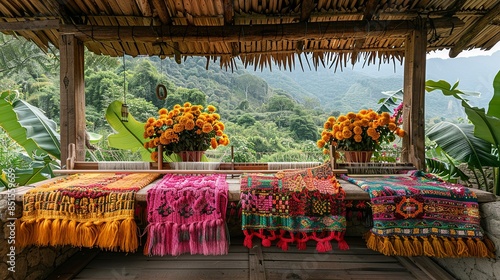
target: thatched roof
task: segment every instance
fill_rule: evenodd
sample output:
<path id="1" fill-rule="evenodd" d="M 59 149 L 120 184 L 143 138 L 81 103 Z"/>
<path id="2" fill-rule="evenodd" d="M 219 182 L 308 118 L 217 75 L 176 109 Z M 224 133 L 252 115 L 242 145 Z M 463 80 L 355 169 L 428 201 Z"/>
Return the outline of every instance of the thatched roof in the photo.
<path id="1" fill-rule="evenodd" d="M 428 51 L 451 48 L 450 56 L 455 56 L 463 50 L 472 48 L 491 49 L 500 39 L 500 0 L 456 0 L 452 1 L 432 0 L 411 1 L 407 0 L 229 0 L 55 0 L 0 0 L 0 31 L 25 37 L 45 49 L 50 43 L 59 47 L 59 34 L 73 33 L 94 53 L 115 56 L 129 55 L 133 56 L 146 55 L 152 56 L 173 57 L 180 63 L 185 56 L 205 56 L 210 59 L 219 58 L 223 66 L 232 66 L 235 57 L 239 57 L 244 63 L 261 67 L 275 63 L 286 68 L 293 68 L 301 57 L 295 54 L 312 54 L 314 67 L 320 64 L 332 66 L 360 61 L 364 63 L 383 62 L 403 59 L 406 35 L 418 26 L 424 25 L 427 29 Z"/>

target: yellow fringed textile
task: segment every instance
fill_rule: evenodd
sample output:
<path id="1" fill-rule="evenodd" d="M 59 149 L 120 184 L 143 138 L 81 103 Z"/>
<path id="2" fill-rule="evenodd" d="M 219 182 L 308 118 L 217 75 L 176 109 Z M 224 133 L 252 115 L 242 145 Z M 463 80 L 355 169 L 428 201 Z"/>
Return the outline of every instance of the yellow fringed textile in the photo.
<path id="1" fill-rule="evenodd" d="M 478 239 L 468 238 L 465 243 L 461 238 L 454 238 L 434 236 L 429 237 L 412 237 L 412 242 L 406 237 L 385 237 L 376 235 L 371 232 L 367 232 L 364 237 L 366 242 L 367 248 L 378 251 L 389 256 L 393 255 L 410 257 L 414 256 L 445 257 L 470 257 L 495 258 L 494 250 L 488 249 L 488 239 L 482 240 Z"/>
<path id="2" fill-rule="evenodd" d="M 23 217 L 18 220 L 16 244 L 22 247 L 30 245 L 47 246 L 68 245 L 80 247 L 97 247 L 107 250 L 119 250 L 127 252 L 134 252 L 138 246 L 138 228 L 134 220 L 135 202 L 135 193 L 158 178 L 159 174 L 104 174 L 94 173 L 92 174 L 78 174 L 50 181 L 29 191 L 24 197 L 23 204 Z"/>

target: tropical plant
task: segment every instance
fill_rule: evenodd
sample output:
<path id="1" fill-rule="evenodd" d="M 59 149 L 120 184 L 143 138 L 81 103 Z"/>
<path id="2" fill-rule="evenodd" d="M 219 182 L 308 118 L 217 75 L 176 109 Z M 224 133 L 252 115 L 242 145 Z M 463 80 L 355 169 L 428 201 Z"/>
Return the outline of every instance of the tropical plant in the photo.
<path id="1" fill-rule="evenodd" d="M 46 117 L 42 111 L 23 100 L 19 99 L 19 93 L 15 91 L 5 91 L 0 94 L 0 125 L 9 137 L 25 150 L 19 153 L 19 158 L 22 158 L 27 164 L 23 166 L 10 166 L 3 168 L 1 177 L 5 178 L 5 172 L 11 173 L 15 173 L 15 183 L 18 185 L 25 185 L 49 178 L 54 177 L 53 170 L 59 168 L 60 150 L 60 144 L 59 135 L 56 130 L 56 123 Z"/>
<path id="2" fill-rule="evenodd" d="M 500 147 L 500 70 L 495 77 L 493 82 L 494 94 L 489 104 L 487 114 L 484 108 L 471 107 L 465 97 L 468 93 L 458 89 L 458 81 L 453 85 L 443 80 L 426 82 L 426 90 L 430 92 L 435 90 L 439 90 L 445 95 L 454 97 L 460 100 L 469 119 L 470 123 L 459 125 L 448 122 L 438 123 L 429 130 L 428 135 L 429 139 L 434 141 L 452 158 L 467 163 L 469 168 L 473 171 L 478 183 L 482 181 L 486 182 L 486 176 L 484 172 L 484 167 L 492 167 L 494 171 L 494 193 L 500 196 L 500 180 L 498 172 L 500 164 L 500 156 L 498 152 Z M 477 179 L 480 175 L 483 180 Z"/>
<path id="3" fill-rule="evenodd" d="M 323 149 L 323 153 L 329 153 L 329 145 L 333 145 L 337 150 L 348 151 L 380 151 L 382 143 L 389 143 L 394 141 L 397 136 L 404 137 L 405 131 L 399 127 L 401 110 L 396 111 L 392 116 L 387 112 L 378 113 L 370 109 L 363 109 L 356 113 L 351 112 L 345 115 L 341 115 L 337 117 L 330 116 L 324 124 L 323 130 L 320 138 L 317 142 L 317 146 Z"/>
<path id="4" fill-rule="evenodd" d="M 150 117 L 144 126 L 144 138 L 150 140 L 144 144 L 144 148 L 156 150 L 150 155 L 155 162 L 158 158 L 158 147 L 162 145 L 167 154 L 178 153 L 184 151 L 204 151 L 210 148 L 215 149 L 220 145 L 226 146 L 230 143 L 228 137 L 224 132 L 225 126 L 220 120 L 220 115 L 215 113 L 216 109 L 213 105 L 208 105 L 206 109 L 200 105 L 193 105 L 189 102 L 185 102 L 183 106 L 176 104 L 170 112 L 165 108 L 158 110 L 159 118 Z"/>
<path id="5" fill-rule="evenodd" d="M 144 145 L 147 141 L 143 138 L 144 128 L 144 123 L 137 121 L 129 112 L 126 123 L 122 121 L 121 109 L 123 103 L 120 101 L 113 101 L 108 107 L 106 111 L 106 119 L 110 125 L 115 131 L 116 133 L 109 135 L 107 139 L 108 141 L 108 145 L 113 148 L 122 149 L 140 153 L 143 161 L 151 161 L 151 151 L 145 148 Z"/>

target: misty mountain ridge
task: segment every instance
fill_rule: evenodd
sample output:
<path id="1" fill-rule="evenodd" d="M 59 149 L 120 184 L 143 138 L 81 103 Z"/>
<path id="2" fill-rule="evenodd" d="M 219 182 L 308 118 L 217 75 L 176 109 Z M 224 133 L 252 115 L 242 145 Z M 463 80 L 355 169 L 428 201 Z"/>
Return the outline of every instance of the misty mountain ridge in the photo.
<path id="1" fill-rule="evenodd" d="M 273 70 L 265 69 L 260 72 L 256 71 L 252 73 L 266 81 L 271 88 L 283 90 L 290 93 L 299 102 L 307 98 L 316 98 L 322 108 L 328 111 L 339 111 L 343 113 L 347 111 L 356 111 L 362 108 L 378 108 L 377 101 L 386 96 L 381 92 L 398 90 L 403 88 L 403 64 L 396 60 L 396 63 L 364 66 L 360 61 L 354 66 L 343 67 L 342 71 L 321 67 L 316 70 L 309 70 L 305 65 L 303 71 L 300 66 L 290 71 Z M 469 97 L 471 105 L 486 109 L 493 94 L 493 80 L 496 74 L 500 69 L 500 51 L 490 55 L 450 59 L 432 58 L 427 60 L 426 69 L 426 80 L 444 80 L 452 84 L 459 81 L 459 89 L 466 91 L 480 92 L 480 97 Z M 438 92 L 426 93 L 426 118 L 443 117 L 443 108 L 447 108 L 446 116 L 464 117 L 463 111 L 459 102 L 454 97 L 447 97 Z"/>

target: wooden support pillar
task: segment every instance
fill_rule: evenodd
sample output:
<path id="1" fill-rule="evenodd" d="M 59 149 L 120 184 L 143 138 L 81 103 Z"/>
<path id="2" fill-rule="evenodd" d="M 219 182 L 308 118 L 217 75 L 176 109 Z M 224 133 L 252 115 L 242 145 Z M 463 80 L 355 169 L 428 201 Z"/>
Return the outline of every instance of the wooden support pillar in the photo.
<path id="1" fill-rule="evenodd" d="M 405 43 L 404 78 L 404 96 L 403 127 L 408 134 L 403 140 L 403 151 L 402 160 L 405 162 L 412 162 L 417 169 L 425 169 L 425 112 L 424 108 L 425 100 L 426 53 L 427 41 L 425 22 L 417 23 L 417 27 L 407 35 Z"/>
<path id="2" fill-rule="evenodd" d="M 84 77 L 84 49 L 83 42 L 79 41 L 73 34 L 66 34 L 59 37 L 60 61 L 60 127 L 61 149 L 61 164 L 64 165 L 68 156 L 68 145 L 73 142 L 76 147 L 76 160 L 81 161 L 85 161 L 85 137 L 86 133 L 85 114 Z"/>

